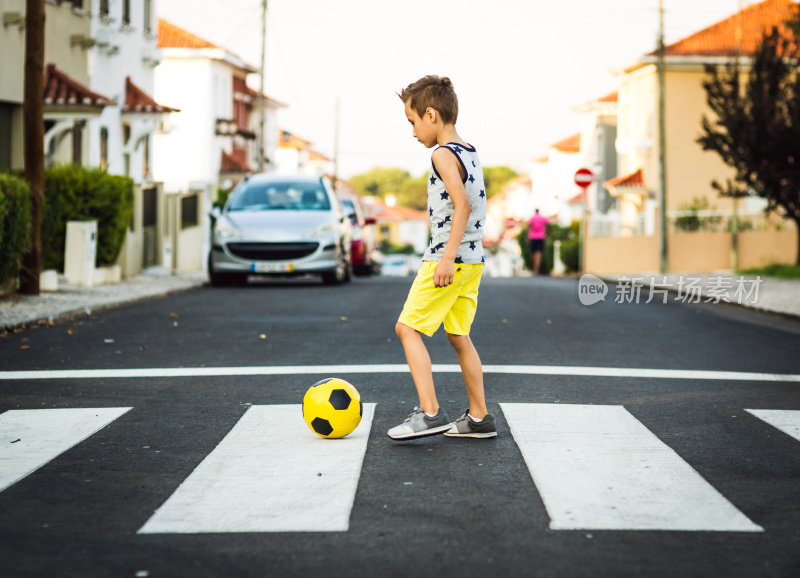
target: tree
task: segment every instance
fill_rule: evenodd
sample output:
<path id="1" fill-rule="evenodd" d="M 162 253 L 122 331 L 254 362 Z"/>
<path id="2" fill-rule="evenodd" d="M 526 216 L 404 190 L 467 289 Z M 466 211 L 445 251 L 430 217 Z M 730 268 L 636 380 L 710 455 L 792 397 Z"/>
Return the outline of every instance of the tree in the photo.
<path id="1" fill-rule="evenodd" d="M 745 79 L 737 60 L 721 69 L 715 66 L 705 66 L 709 75 L 703 82 L 708 104 L 715 117 L 712 121 L 705 115 L 702 120 L 702 136 L 697 140 L 704 150 L 715 151 L 735 172 L 735 178 L 722 183 L 713 180 L 712 186 L 721 196 L 742 197 L 752 192 L 768 200 L 767 212 L 781 210 L 800 227 L 800 111 L 800 74 L 797 69 L 800 52 L 796 43 L 797 36 L 788 31 L 798 24 L 796 22 L 787 27 L 775 28 L 765 33 L 753 56 L 752 65 Z M 800 266 L 800 240 L 798 244 L 797 263 Z"/>
<path id="2" fill-rule="evenodd" d="M 402 206 L 419 210 L 426 210 L 427 204 L 427 189 L 428 181 L 427 174 L 417 178 L 408 178 L 403 184 L 397 194 L 397 203 Z"/>
<path id="3" fill-rule="evenodd" d="M 407 171 L 397 168 L 375 168 L 363 174 L 352 177 L 349 181 L 359 195 L 376 196 L 383 198 L 390 193 L 397 194 L 405 182 L 411 177 Z"/>
<path id="4" fill-rule="evenodd" d="M 398 205 L 419 210 L 425 210 L 427 202 L 427 187 L 428 177 L 427 173 L 417 178 L 412 178 L 407 171 L 397 168 L 374 168 L 367 172 L 350 178 L 349 181 L 359 195 L 374 196 L 385 198 L 387 194 L 394 194 Z M 483 168 L 487 199 L 498 193 L 507 182 L 519 175 L 507 166 L 494 166 Z"/>
<path id="5" fill-rule="evenodd" d="M 484 183 L 486 187 L 487 200 L 498 193 L 507 182 L 518 176 L 517 172 L 506 166 L 493 166 L 491 167 L 484 167 L 483 171 L 484 175 Z"/>

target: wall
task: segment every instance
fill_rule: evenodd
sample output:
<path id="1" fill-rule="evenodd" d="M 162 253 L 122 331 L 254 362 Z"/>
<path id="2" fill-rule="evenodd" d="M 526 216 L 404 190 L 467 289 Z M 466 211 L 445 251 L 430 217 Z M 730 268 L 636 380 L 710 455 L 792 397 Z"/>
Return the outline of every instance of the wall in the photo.
<path id="1" fill-rule="evenodd" d="M 650 273 L 659 271 L 659 249 L 657 236 L 637 236 L 628 238 L 594 237 L 588 239 L 585 254 L 585 272 L 602 275 Z M 670 273 L 711 273 L 731 270 L 731 233 L 692 233 L 670 233 L 668 237 L 668 267 Z M 739 251 L 739 270 L 758 267 L 774 263 L 794 264 L 797 257 L 797 231 L 788 223 L 781 231 L 751 231 L 739 233 L 738 243 Z"/>
<path id="2" fill-rule="evenodd" d="M 24 55 L 24 25 L 17 26 L 0 26 L 0 100 L 22 104 L 23 99 Z M 24 23 L 25 7 L 25 0 L 3 0 L 1 13 L 16 12 L 22 16 Z"/>
<path id="3" fill-rule="evenodd" d="M 214 78 L 210 61 L 206 58 L 188 59 L 174 59 L 167 56 L 169 50 L 163 50 L 164 58 L 155 71 L 155 101 L 181 109 L 180 113 L 171 115 L 169 121 L 169 132 L 153 135 L 153 167 L 154 179 L 165 182 L 165 190 L 172 192 L 187 190 L 190 181 L 216 183 L 220 160 L 220 153 L 214 142 L 214 136 L 216 112 L 214 104 Z"/>
<path id="4" fill-rule="evenodd" d="M 659 268 L 659 252 L 658 241 L 656 237 L 643 236 L 634 238 L 594 237 L 589 238 L 584 251 L 585 272 L 600 275 L 615 275 L 650 272 L 656 272 Z"/>
<path id="5" fill-rule="evenodd" d="M 717 153 L 704 151 L 696 141 L 700 137 L 702 130 L 701 122 L 704 114 L 710 115 L 710 110 L 706 103 L 706 94 L 702 86 L 702 82 L 706 75 L 700 66 L 691 67 L 686 66 L 681 69 L 669 70 L 666 75 L 666 99 L 665 103 L 666 129 L 667 196 L 668 210 L 680 210 L 683 205 L 691 203 L 696 197 L 708 197 L 710 206 L 720 210 L 729 210 L 733 207 L 731 199 L 719 197 L 717 192 L 711 188 L 712 179 L 723 181 L 734 176 L 733 170 L 726 166 Z"/>

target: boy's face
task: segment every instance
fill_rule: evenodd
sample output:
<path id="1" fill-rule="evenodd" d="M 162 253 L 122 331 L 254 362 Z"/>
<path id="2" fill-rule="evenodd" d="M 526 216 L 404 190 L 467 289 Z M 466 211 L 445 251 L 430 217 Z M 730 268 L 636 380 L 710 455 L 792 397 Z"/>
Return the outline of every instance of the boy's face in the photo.
<path id="1" fill-rule="evenodd" d="M 437 133 L 436 126 L 433 120 L 434 116 L 430 107 L 421 118 L 416 111 L 412 109 L 408 101 L 405 104 L 405 113 L 409 122 L 413 128 L 413 136 L 427 148 L 431 148 L 437 144 Z"/>

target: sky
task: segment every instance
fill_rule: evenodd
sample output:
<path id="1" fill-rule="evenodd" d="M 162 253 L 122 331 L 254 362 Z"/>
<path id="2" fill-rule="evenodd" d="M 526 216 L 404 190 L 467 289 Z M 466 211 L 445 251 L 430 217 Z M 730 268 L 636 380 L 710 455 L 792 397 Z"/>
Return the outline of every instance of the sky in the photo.
<path id="1" fill-rule="evenodd" d="M 399 167 L 418 177 L 428 170 L 430 153 L 414 139 L 397 93 L 419 77 L 432 73 L 451 78 L 459 98 L 459 116 L 456 128 L 460 136 L 478 148 L 484 166 L 507 165 L 523 173 L 531 161 L 545 154 L 548 146 L 579 131 L 577 106 L 618 89 L 620 71 L 656 47 L 658 32 L 658 0 L 403 0 L 268 0 L 265 93 L 289 105 L 277 116 L 280 126 L 313 143 L 311 147 L 332 158 L 335 152 L 337 99 L 339 103 L 339 175 L 347 178 L 375 167 Z M 261 0 L 157 0 L 157 15 L 226 49 L 258 68 L 261 56 Z M 667 45 L 731 15 L 753 0 L 663 0 Z M 258 75 L 251 75 L 251 86 L 258 88 Z"/>

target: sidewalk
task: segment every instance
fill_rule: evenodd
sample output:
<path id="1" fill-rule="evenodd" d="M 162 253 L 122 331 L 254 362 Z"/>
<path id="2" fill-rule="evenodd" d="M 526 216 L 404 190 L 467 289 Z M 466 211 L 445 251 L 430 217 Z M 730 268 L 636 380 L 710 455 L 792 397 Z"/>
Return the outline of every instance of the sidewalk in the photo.
<path id="1" fill-rule="evenodd" d="M 723 274 L 672 274 L 668 275 L 654 274 L 641 274 L 621 276 L 602 276 L 603 280 L 617 284 L 618 299 L 620 291 L 630 293 L 630 287 L 634 282 L 645 290 L 649 290 L 652 282 L 655 291 L 669 290 L 671 300 L 679 300 L 682 296 L 685 302 L 694 302 L 699 297 L 700 302 L 725 302 L 751 309 L 796 317 L 800 319 L 800 279 L 781 279 L 772 277 Z"/>
<path id="2" fill-rule="evenodd" d="M 207 275 L 203 272 L 177 275 L 173 275 L 161 268 L 152 268 L 135 277 L 125 279 L 120 283 L 89 287 L 82 287 L 67 285 L 61 276 L 57 292 L 42 292 L 39 296 L 13 295 L 0 297 L 0 335 L 4 331 L 34 325 L 42 325 L 64 320 L 76 316 L 91 314 L 95 310 L 119 305 L 153 297 L 168 295 L 175 292 L 202 286 L 207 280 Z"/>

